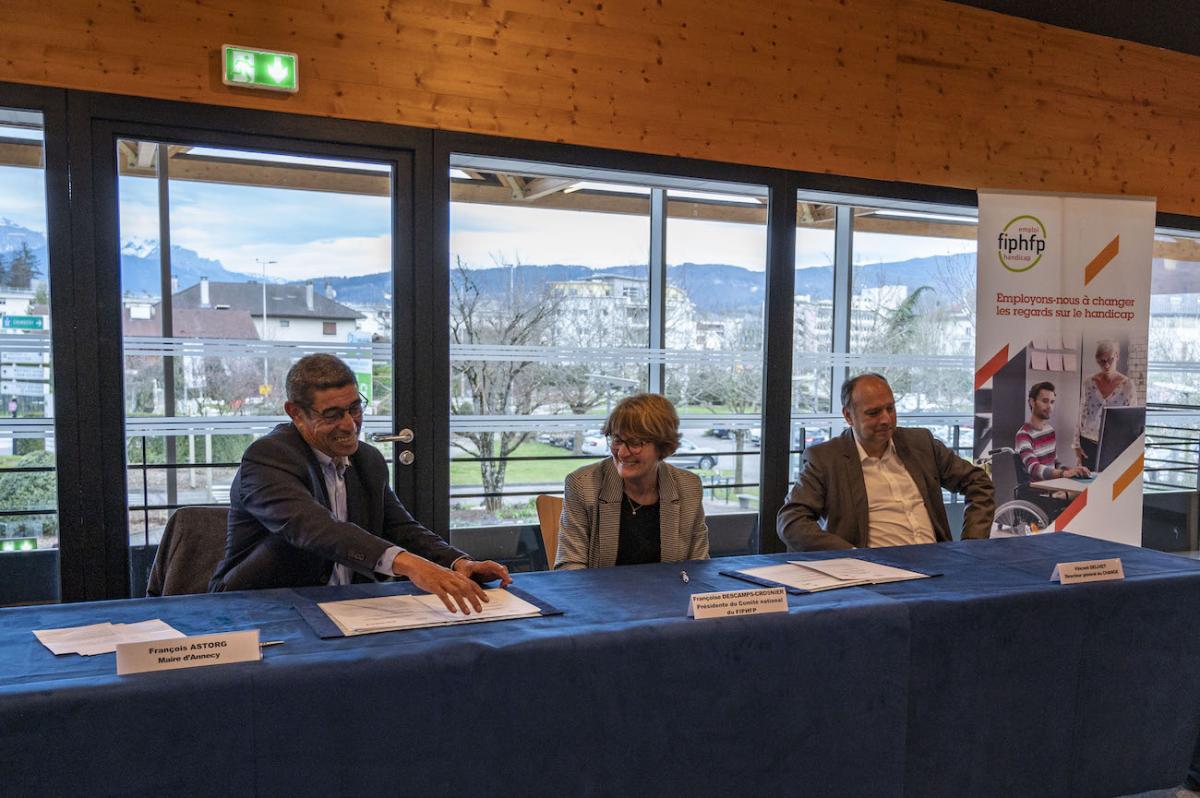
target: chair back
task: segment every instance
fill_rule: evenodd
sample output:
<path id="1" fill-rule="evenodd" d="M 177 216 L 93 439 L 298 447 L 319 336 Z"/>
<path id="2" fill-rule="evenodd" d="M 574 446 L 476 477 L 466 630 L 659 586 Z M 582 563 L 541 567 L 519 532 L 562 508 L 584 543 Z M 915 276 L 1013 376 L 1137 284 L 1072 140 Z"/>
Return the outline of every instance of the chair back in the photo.
<path id="1" fill-rule="evenodd" d="M 206 593 L 209 582 L 224 553 L 228 522 L 228 507 L 184 507 L 176 510 L 169 519 L 163 533 L 147 584 L 147 596 L 159 596 Z"/>
<path id="2" fill-rule="evenodd" d="M 556 555 L 559 524 L 563 506 L 563 497 L 543 494 L 536 497 L 535 501 L 543 544 L 549 571 L 554 569 Z"/>

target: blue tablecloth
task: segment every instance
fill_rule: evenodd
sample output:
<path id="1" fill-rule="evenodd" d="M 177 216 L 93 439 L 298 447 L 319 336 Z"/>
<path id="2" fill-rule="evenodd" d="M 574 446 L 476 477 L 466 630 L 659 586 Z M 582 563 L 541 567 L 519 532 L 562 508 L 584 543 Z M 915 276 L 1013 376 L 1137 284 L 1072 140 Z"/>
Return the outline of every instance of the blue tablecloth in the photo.
<path id="1" fill-rule="evenodd" d="M 1200 724 L 1200 563 L 1067 534 L 857 552 L 880 562 L 944 574 L 931 579 L 789 597 L 790 613 L 703 621 L 685 618 L 689 593 L 751 587 L 716 572 L 796 558 L 794 554 L 574 572 L 519 574 L 517 584 L 566 612 L 561 616 L 320 640 L 298 615 L 296 604 L 342 597 L 355 588 L 280 590 L 0 610 L 0 793 L 17 795 L 385 795 L 455 796 L 494 791 L 520 796 L 708 795 L 1111 796 L 1175 784 L 1182 780 Z M 113 655 L 53 657 L 30 633 L 32 629 L 161 618 L 188 634 L 251 628 L 287 644 L 266 649 L 261 662 L 117 678 Z M 1047 581 L 1055 562 L 1121 556 L 1126 580 L 1066 587 Z M 407 592 L 408 585 L 378 585 L 370 592 Z"/>

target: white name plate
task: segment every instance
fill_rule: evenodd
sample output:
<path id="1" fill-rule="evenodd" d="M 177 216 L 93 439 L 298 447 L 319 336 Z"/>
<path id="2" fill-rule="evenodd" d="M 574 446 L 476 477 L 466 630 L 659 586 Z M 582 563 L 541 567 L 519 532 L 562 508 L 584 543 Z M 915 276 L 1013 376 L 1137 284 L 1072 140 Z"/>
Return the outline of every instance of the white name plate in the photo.
<path id="1" fill-rule="evenodd" d="M 259 630 L 249 630 L 208 635 L 119 644 L 116 648 L 117 675 L 155 671 L 159 671 L 260 660 Z"/>
<path id="2" fill-rule="evenodd" d="M 786 590 L 782 587 L 735 591 L 715 592 L 692 594 L 687 615 L 698 620 L 720 617 L 760 614 L 774 612 L 787 612 Z"/>
<path id="3" fill-rule="evenodd" d="M 1101 560 L 1060 563 L 1056 565 L 1050 579 L 1065 585 L 1087 582 L 1117 580 L 1124 579 L 1123 565 L 1119 557 Z"/>

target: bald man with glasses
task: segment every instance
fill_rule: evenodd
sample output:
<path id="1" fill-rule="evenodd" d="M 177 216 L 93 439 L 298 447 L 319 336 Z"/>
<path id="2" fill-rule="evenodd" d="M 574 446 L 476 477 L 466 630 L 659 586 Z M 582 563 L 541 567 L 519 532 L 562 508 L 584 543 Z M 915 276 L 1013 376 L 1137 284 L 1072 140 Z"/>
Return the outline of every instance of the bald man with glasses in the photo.
<path id="1" fill-rule="evenodd" d="M 225 555 L 209 584 L 212 591 L 346 584 L 392 577 L 407 577 L 418 587 L 439 597 L 451 611 L 479 612 L 487 598 L 478 583 L 499 579 L 503 586 L 511 581 L 505 567 L 492 561 L 476 562 L 416 521 L 402 505 L 391 488 L 387 463 L 376 448 L 358 445 L 365 403 L 353 372 L 341 359 L 325 353 L 303 356 L 287 373 L 285 411 L 291 420 L 248 446 L 231 486 L 229 521 Z"/>

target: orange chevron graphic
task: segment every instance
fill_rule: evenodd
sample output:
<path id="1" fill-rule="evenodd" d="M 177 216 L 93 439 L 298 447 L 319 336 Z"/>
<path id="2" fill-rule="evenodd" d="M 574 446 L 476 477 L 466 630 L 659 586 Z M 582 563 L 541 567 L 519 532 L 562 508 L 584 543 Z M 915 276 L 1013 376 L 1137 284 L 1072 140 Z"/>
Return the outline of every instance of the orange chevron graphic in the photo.
<path id="1" fill-rule="evenodd" d="M 1121 475 L 1114 483 L 1112 489 L 1112 497 L 1115 502 L 1118 497 L 1136 478 L 1143 471 L 1144 465 L 1144 453 L 1132 464 Z"/>
<path id="2" fill-rule="evenodd" d="M 1054 523 L 1056 531 L 1065 531 L 1066 525 L 1070 523 L 1087 504 L 1087 491 L 1085 488 L 1058 517 Z"/>
<path id="3" fill-rule="evenodd" d="M 1007 343 L 1001 350 L 984 364 L 976 373 L 974 386 L 977 391 L 998 372 L 1000 368 L 1009 361 L 1008 348 Z"/>
<path id="4" fill-rule="evenodd" d="M 1113 238 L 1111 242 L 1099 252 L 1085 268 L 1085 286 L 1091 282 L 1116 256 L 1119 251 L 1119 234 Z"/>

